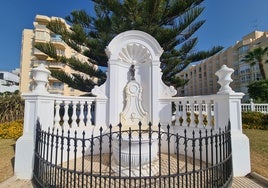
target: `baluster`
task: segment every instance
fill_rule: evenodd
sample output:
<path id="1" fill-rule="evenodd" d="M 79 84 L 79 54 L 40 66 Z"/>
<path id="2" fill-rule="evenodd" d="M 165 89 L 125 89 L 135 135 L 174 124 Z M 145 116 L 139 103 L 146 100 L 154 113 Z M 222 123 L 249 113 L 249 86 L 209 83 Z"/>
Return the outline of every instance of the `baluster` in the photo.
<path id="1" fill-rule="evenodd" d="M 91 108 L 92 102 L 91 101 L 87 101 L 87 113 L 86 120 L 87 118 L 86 125 L 87 126 L 91 126 L 92 125 L 91 120 Z"/>
<path id="2" fill-rule="evenodd" d="M 62 102 L 58 101 L 55 101 L 55 111 L 54 124 L 55 128 L 60 128 L 60 120 L 61 120 L 59 112 L 60 110 L 60 103 Z"/>
<path id="3" fill-rule="evenodd" d="M 80 103 L 80 107 L 79 122 L 79 127 L 84 126 L 85 126 L 84 121 L 84 106 L 85 102 L 83 101 L 78 102 Z"/>
<path id="4" fill-rule="evenodd" d="M 77 128 L 78 124 L 77 123 L 77 116 L 76 112 L 77 108 L 77 102 L 76 101 L 72 101 L 73 113 L 71 119 L 72 117 L 72 126 L 73 128 Z"/>
<path id="5" fill-rule="evenodd" d="M 193 119 L 193 123 L 195 127 L 198 127 L 199 121 L 199 117 L 198 119 L 199 113 L 199 106 L 198 101 L 194 101 L 194 108 Z"/>
<path id="6" fill-rule="evenodd" d="M 69 102 L 68 101 L 64 101 L 64 109 L 63 124 L 64 129 L 65 127 L 69 128 L 69 123 L 68 122 L 69 118 L 68 114 Z"/>
<path id="7" fill-rule="evenodd" d="M 207 118 L 208 124 L 206 125 L 211 127 L 209 128 L 215 128 L 213 127 L 212 126 L 212 122 L 211 124 L 212 117 L 212 113 L 211 112 L 212 108 L 212 104 L 213 104 L 211 100 L 210 100 L 208 101 L 207 102 Z"/>
<path id="8" fill-rule="evenodd" d="M 185 126 L 187 126 L 187 120 L 186 122 L 187 116 L 186 115 L 188 107 L 186 101 L 182 101 L 182 115 L 183 121 L 182 125 Z"/>
<path id="9" fill-rule="evenodd" d="M 198 107 L 199 105 L 198 114 L 198 118 L 199 122 L 197 126 L 199 128 L 203 128 L 203 121 L 202 123 L 203 117 L 202 113 L 203 111 L 203 103 L 201 99 L 199 102 L 198 100 Z"/>
<path id="10" fill-rule="evenodd" d="M 210 123 L 211 121 L 211 126 L 214 127 L 215 125 L 215 117 L 214 113 L 215 115 L 214 110 L 214 102 L 215 101 L 211 100 L 211 119 Z"/>
<path id="11" fill-rule="evenodd" d="M 202 126 L 205 127 L 206 127 L 208 123 L 207 118 L 208 109 L 208 105 L 206 101 L 207 100 L 204 100 L 202 106 L 202 121 L 201 119 L 202 123 Z"/>
<path id="12" fill-rule="evenodd" d="M 207 113 L 206 108 L 207 110 L 206 105 L 206 103 L 203 99 L 202 104 L 202 114 L 206 114 Z"/>
<path id="13" fill-rule="evenodd" d="M 177 101 L 174 102 L 175 106 L 176 113 L 175 116 L 175 121 L 176 119 L 175 123 L 178 127 L 180 124 L 180 103 Z"/>
<path id="14" fill-rule="evenodd" d="M 190 113 L 191 113 L 190 117 L 191 121 L 190 126 L 194 127 L 195 125 L 194 121 L 195 117 L 194 119 L 195 107 L 195 101 L 191 100 L 190 101 Z"/>

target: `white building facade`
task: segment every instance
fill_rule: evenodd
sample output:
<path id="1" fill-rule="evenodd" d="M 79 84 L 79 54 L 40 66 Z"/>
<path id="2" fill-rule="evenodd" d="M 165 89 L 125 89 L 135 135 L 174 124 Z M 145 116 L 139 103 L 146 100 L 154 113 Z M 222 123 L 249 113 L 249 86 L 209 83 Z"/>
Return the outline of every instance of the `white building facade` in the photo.
<path id="1" fill-rule="evenodd" d="M 19 81 L 20 79 L 18 75 L 12 72 L 4 71 L 0 71 L 0 93 L 7 92 L 13 92 L 17 90 L 19 90 Z"/>

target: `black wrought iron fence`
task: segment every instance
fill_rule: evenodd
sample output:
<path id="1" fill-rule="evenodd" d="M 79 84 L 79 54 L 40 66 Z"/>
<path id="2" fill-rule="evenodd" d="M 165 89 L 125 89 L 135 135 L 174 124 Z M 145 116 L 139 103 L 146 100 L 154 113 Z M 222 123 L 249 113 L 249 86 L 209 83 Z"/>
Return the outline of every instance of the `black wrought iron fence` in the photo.
<path id="1" fill-rule="evenodd" d="M 41 130 L 40 125 L 37 125 L 36 136 L 35 159 L 33 181 L 34 185 L 38 187 L 62 187 L 66 188 L 81 187 L 97 188 L 116 187 L 122 188 L 129 187 L 194 187 L 230 187 L 232 180 L 232 160 L 230 130 L 229 126 L 223 130 L 219 130 L 215 132 L 206 130 L 196 132 L 192 132 L 192 136 L 187 138 L 187 129 L 181 135 L 171 133 L 171 126 L 153 126 L 150 124 L 146 126 L 140 124 L 136 127 L 125 127 L 120 124 L 116 127 L 111 126 L 105 130 L 101 127 L 98 132 L 94 131 L 81 131 L 68 131 L 51 129 L 47 131 Z"/>

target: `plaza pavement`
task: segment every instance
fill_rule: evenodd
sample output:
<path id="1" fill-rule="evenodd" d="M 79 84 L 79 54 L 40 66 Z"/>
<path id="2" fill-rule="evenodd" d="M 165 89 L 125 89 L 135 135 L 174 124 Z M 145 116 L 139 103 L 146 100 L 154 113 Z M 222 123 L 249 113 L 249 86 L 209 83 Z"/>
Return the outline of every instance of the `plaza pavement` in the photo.
<path id="1" fill-rule="evenodd" d="M 245 177 L 235 177 L 233 180 L 232 188 L 263 188 L 268 187 L 268 183 L 267 179 L 260 176 L 254 173 L 254 175 Z M 33 188 L 31 181 L 27 180 L 20 180 L 15 178 L 17 177 L 14 176 L 9 179 L 1 183 L 0 184 L 0 188 Z M 259 179 L 260 177 L 262 179 Z"/>

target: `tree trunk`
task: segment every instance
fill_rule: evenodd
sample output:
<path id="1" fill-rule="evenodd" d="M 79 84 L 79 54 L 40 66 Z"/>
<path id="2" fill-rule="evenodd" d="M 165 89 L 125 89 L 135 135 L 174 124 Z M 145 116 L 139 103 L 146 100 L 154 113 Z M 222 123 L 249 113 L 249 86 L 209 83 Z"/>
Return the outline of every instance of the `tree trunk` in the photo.
<path id="1" fill-rule="evenodd" d="M 259 66 L 260 72 L 261 74 L 263 79 L 266 79 L 266 76 L 264 68 L 264 64 L 261 62 L 259 62 Z"/>

